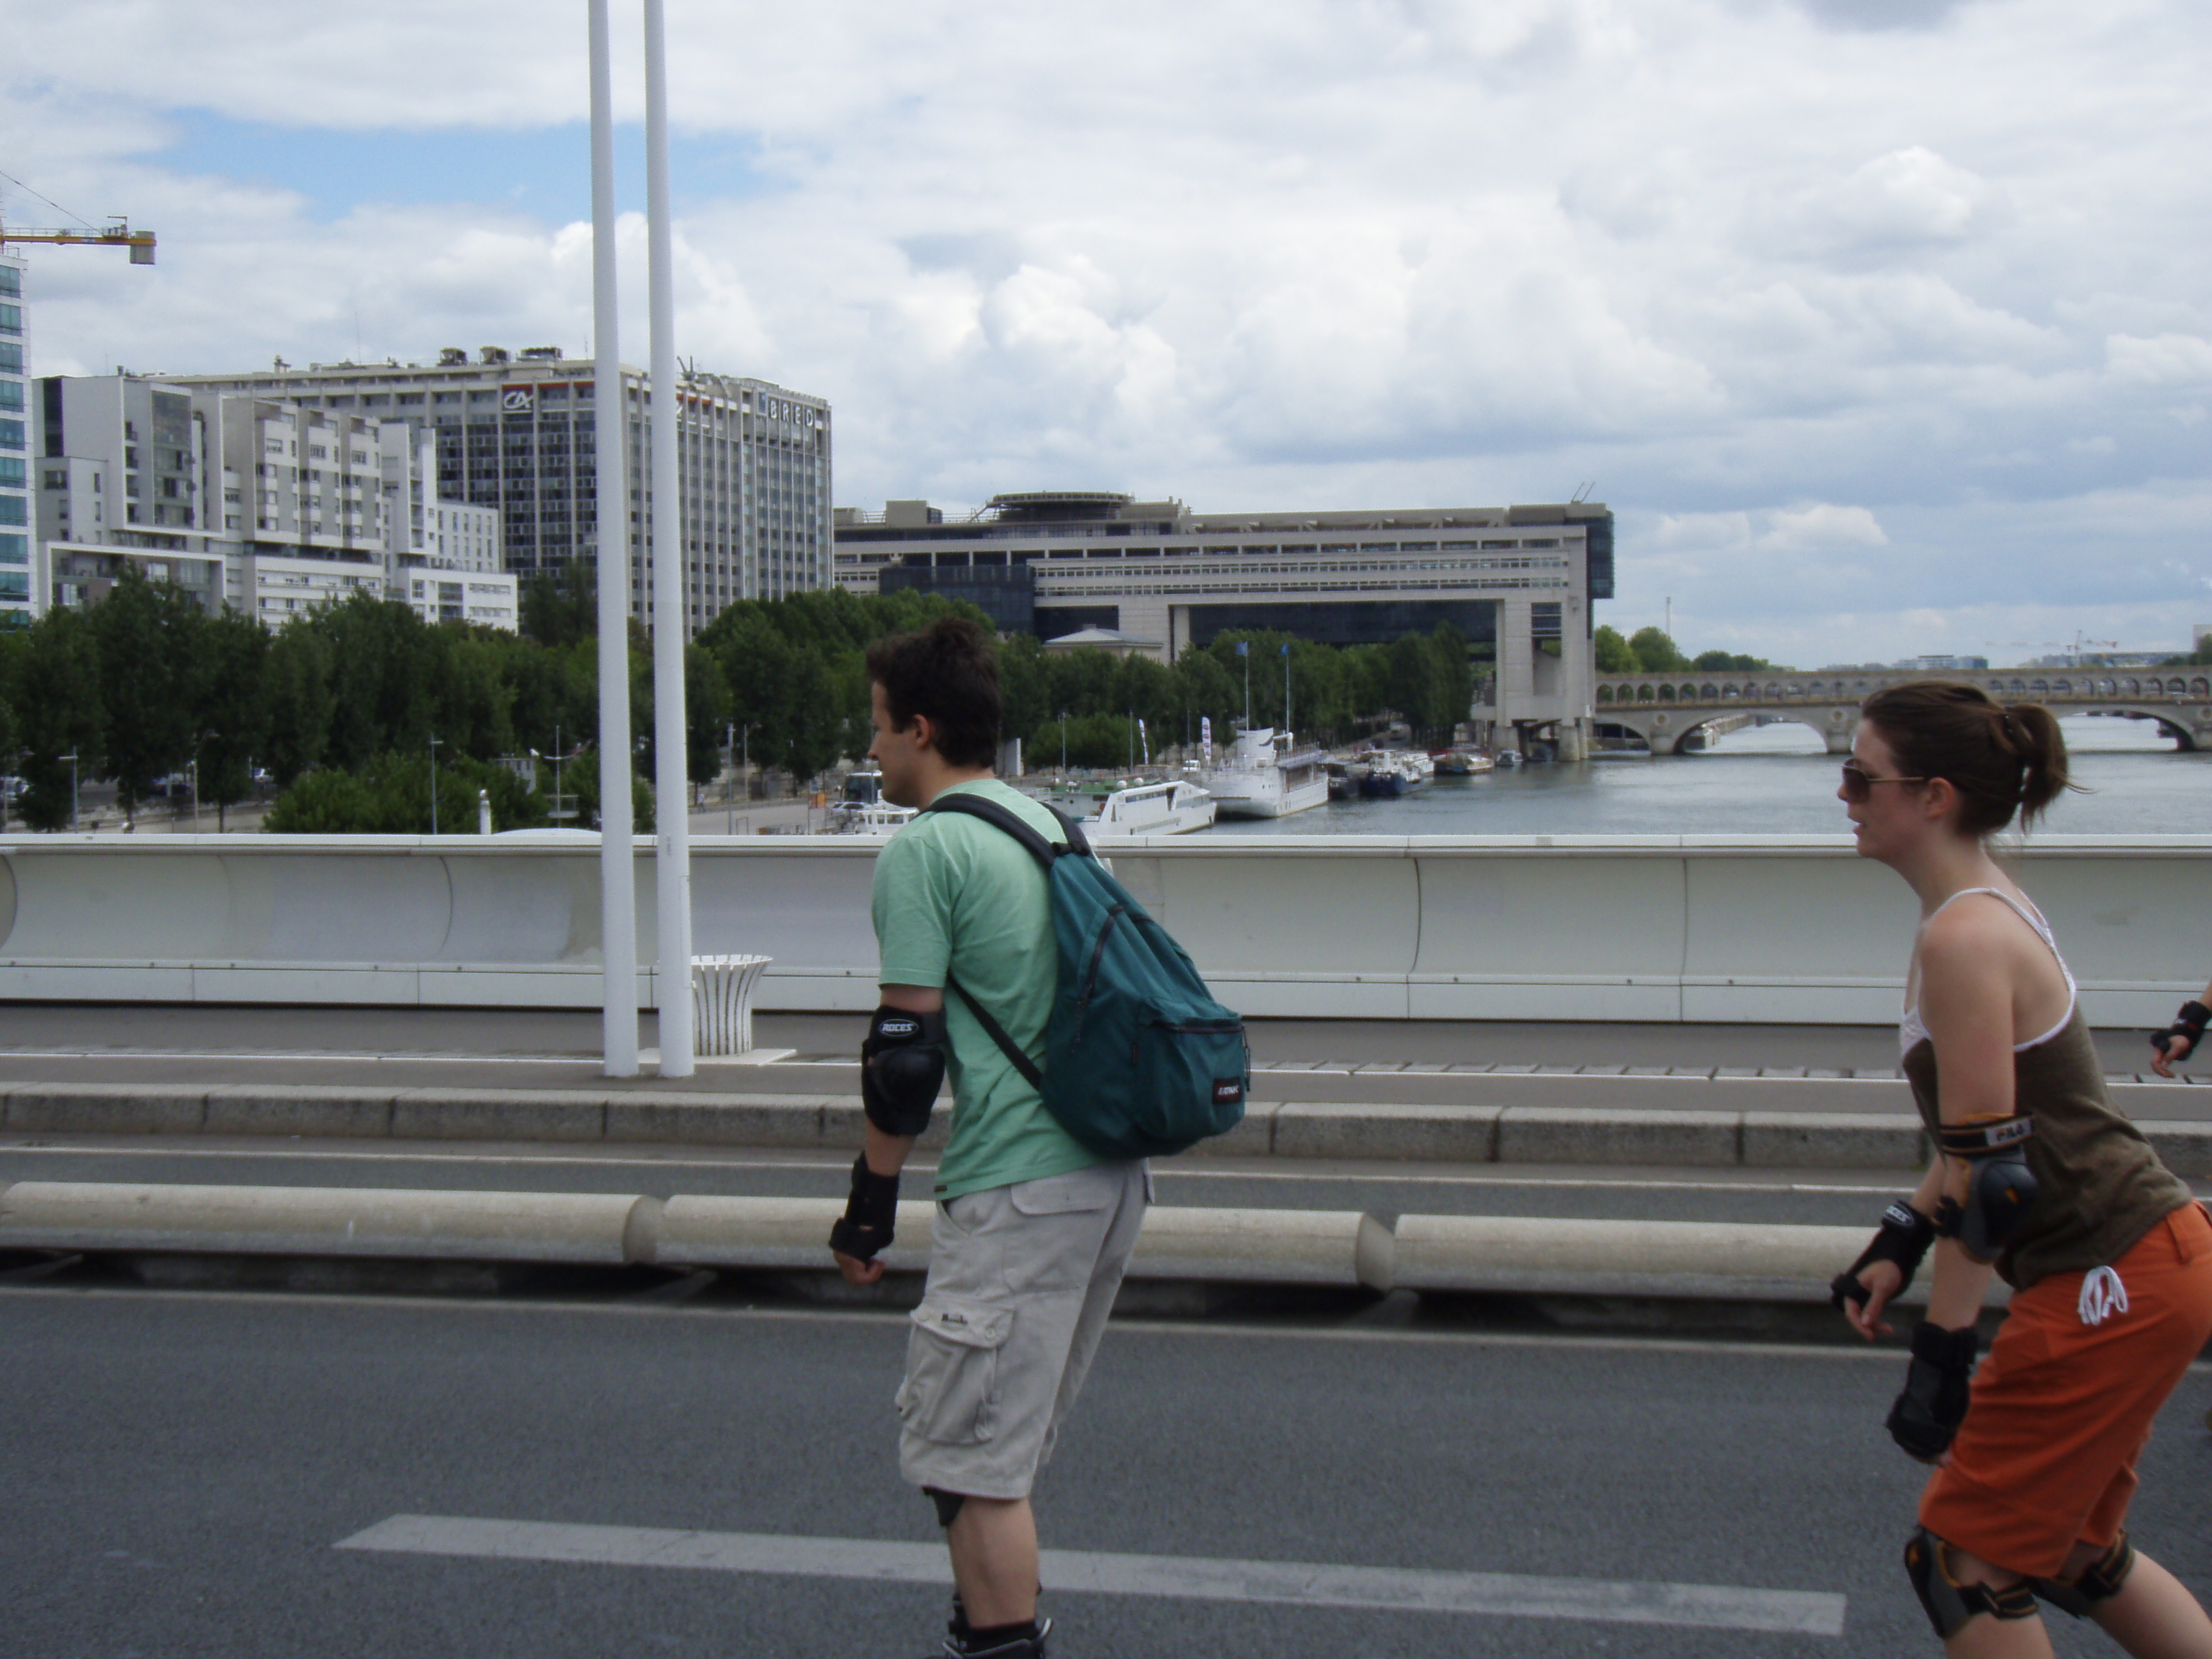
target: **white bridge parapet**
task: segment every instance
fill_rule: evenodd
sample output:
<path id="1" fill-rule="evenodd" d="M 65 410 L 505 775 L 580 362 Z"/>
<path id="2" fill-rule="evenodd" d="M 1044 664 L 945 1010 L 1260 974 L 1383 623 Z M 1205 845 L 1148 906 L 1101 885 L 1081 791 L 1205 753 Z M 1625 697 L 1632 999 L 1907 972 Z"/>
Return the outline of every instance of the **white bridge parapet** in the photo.
<path id="1" fill-rule="evenodd" d="M 1935 677 L 1923 672 L 1703 672 L 1599 676 L 1595 686 L 1594 720 L 1624 727 L 1646 740 L 1654 754 L 1674 754 L 1683 739 L 1716 718 L 1729 714 L 1759 715 L 1806 724 L 1820 733 L 1830 753 L 1850 751 L 1865 697 L 1888 685 L 1938 677 L 1978 684 L 2002 702 L 2041 702 L 2060 714 L 2108 714 L 2156 720 L 2186 750 L 2212 746 L 2212 679 L 2201 666 L 2185 669 L 2111 669 L 1979 671 Z"/>
<path id="2" fill-rule="evenodd" d="M 1110 859 L 1121 879 L 1185 944 L 1224 1001 L 1253 1016 L 1869 1024 L 1896 1018 L 1915 910 L 1904 884 L 1838 837 L 1512 837 L 1249 836 L 1212 835 L 1117 842 Z M 574 839 L 83 836 L 0 836 L 0 1000 L 595 1007 L 600 994 L 597 848 Z M 2155 1026 L 2212 970 L 2212 836 L 2115 838 L 2039 837 L 2021 860 L 2021 878 L 2053 920 L 2096 1024 Z M 864 1011 L 876 1006 L 877 957 L 868 907 L 876 843 L 848 836 L 697 837 L 693 843 L 694 943 L 700 953 L 773 957 L 753 998 L 760 1009 Z M 648 1006 L 658 1001 L 651 904 L 641 902 L 639 949 Z M 651 892 L 651 842 L 640 839 L 635 869 L 641 899 Z"/>

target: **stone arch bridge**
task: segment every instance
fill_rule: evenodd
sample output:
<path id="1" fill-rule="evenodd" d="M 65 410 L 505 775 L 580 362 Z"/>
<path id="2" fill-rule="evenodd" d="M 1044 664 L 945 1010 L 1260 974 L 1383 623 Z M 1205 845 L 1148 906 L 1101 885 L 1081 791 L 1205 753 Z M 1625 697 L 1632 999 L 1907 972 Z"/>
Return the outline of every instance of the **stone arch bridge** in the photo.
<path id="1" fill-rule="evenodd" d="M 1932 678 L 1959 679 L 1978 685 L 2002 702 L 2038 702 L 2061 714 L 2102 714 L 2155 720 L 2183 750 L 2212 747 L 2212 669 L 2190 668 L 1982 671 L 1934 677 L 1923 672 L 1845 672 L 1600 675 L 1595 683 L 1594 719 L 1646 739 L 1653 754 L 1675 754 L 1685 738 L 1716 719 L 1733 715 L 1756 715 L 1803 723 L 1820 733 L 1831 754 L 1850 751 L 1864 698 L 1887 685 Z"/>

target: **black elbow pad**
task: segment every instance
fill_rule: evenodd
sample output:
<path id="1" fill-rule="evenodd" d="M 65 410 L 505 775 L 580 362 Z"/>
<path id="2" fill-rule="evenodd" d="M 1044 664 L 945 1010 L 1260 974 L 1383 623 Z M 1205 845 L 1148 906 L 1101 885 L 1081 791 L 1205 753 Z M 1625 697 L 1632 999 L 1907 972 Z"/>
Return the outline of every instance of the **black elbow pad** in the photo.
<path id="1" fill-rule="evenodd" d="M 866 1120 L 886 1134 L 902 1137 L 919 1136 L 926 1130 L 946 1070 L 947 1026 L 944 1010 L 921 1013 L 884 1005 L 874 1012 L 862 1050 L 862 1095 Z"/>

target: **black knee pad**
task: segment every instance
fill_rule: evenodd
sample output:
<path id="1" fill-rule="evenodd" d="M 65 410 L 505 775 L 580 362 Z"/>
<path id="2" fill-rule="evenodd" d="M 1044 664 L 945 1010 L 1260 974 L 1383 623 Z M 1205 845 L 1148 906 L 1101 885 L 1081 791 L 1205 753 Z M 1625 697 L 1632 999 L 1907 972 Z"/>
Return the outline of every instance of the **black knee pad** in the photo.
<path id="1" fill-rule="evenodd" d="M 1961 1585 L 1951 1577 L 1943 1562 L 1944 1542 L 1923 1528 L 1915 1533 L 1905 1549 L 1905 1563 L 1912 1585 L 1940 1639 L 1946 1642 L 1974 1617 L 1985 1614 L 2002 1620 L 2016 1621 L 2036 1614 L 2036 1593 L 2027 1580 L 2000 1590 L 1984 1584 Z"/>
<path id="2" fill-rule="evenodd" d="M 2091 1616 L 2095 1604 L 2118 1593 L 2134 1565 L 2135 1553 L 2127 1534 L 2124 1531 L 2111 1547 L 2072 1580 L 2053 1578 L 2032 1581 L 2033 1591 L 2042 1600 L 2077 1619 Z"/>
<path id="3" fill-rule="evenodd" d="M 965 1495 L 946 1492 L 934 1487 L 924 1486 L 921 1491 L 934 1504 L 939 1522 L 942 1528 L 950 1528 L 967 1500 Z"/>

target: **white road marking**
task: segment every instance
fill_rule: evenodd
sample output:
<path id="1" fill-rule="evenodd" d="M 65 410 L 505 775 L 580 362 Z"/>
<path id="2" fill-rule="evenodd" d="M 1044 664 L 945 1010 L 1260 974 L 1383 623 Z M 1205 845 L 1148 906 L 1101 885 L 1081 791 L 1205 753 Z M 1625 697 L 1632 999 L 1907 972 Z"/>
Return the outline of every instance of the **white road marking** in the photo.
<path id="1" fill-rule="evenodd" d="M 1840 1637 L 1846 1601 L 1842 1595 L 1704 1585 L 1045 1550 L 1039 1561 L 1048 1589 L 1176 1599 L 1644 1624 Z M 341 1549 L 459 1557 L 682 1569 L 944 1585 L 950 1582 L 945 1553 L 938 1545 L 401 1515 L 392 1517 L 336 1544 Z"/>

